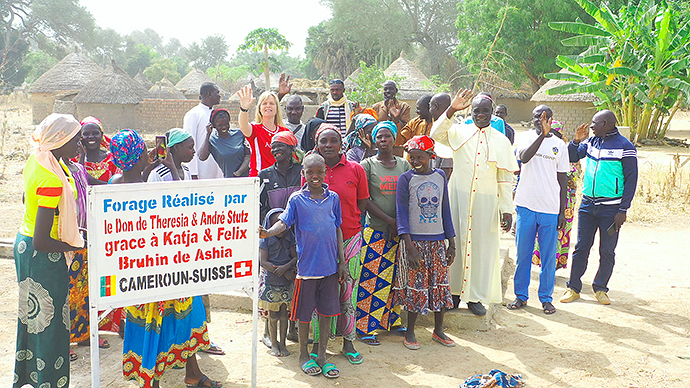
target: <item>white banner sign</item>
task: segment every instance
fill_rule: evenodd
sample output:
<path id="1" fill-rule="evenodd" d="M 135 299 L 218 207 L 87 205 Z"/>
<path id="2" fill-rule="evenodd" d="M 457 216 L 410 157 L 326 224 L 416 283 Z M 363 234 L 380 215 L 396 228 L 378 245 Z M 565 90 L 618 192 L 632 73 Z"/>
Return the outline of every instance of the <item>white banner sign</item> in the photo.
<path id="1" fill-rule="evenodd" d="M 202 180 L 94 186 L 89 187 L 88 222 L 88 241 L 90 294 L 91 302 L 101 309 L 113 308 L 199 295 L 251 286 L 258 269 L 259 178 L 235 178 L 219 180 Z"/>

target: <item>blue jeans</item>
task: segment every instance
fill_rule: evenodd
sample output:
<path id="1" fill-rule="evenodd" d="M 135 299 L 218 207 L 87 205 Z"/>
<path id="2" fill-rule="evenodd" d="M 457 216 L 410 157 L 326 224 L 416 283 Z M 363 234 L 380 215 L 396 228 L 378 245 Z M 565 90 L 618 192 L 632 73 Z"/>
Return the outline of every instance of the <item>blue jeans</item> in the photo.
<path id="1" fill-rule="evenodd" d="M 570 279 L 567 283 L 567 287 L 579 293 L 582 289 L 582 283 L 581 278 L 586 271 L 590 252 L 597 229 L 599 230 L 599 237 L 600 241 L 599 248 L 600 261 L 598 270 L 592 285 L 594 291 L 608 291 L 607 285 L 612 273 L 615 262 L 615 250 L 618 239 L 618 231 L 609 237 L 607 230 L 614 222 L 614 218 L 619 210 L 619 205 L 595 205 L 591 199 L 583 197 L 578 214 L 578 239 L 572 259 Z"/>
<path id="2" fill-rule="evenodd" d="M 517 262 L 514 280 L 514 292 L 517 298 L 523 301 L 528 301 L 528 290 L 531 278 L 532 258 L 535 246 L 535 239 L 538 234 L 541 262 L 541 267 L 538 294 L 540 302 L 551 302 L 555 283 L 556 257 L 558 234 L 557 228 L 558 224 L 558 215 L 536 212 L 524 207 L 517 206 L 516 231 Z"/>

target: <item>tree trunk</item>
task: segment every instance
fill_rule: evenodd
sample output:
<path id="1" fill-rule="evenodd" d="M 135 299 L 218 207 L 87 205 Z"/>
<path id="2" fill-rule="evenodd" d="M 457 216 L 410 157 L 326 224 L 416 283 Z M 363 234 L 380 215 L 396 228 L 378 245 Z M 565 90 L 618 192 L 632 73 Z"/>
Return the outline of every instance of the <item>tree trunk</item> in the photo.
<path id="1" fill-rule="evenodd" d="M 266 84 L 266 91 L 270 91 L 270 79 L 269 62 L 268 51 L 268 47 L 265 43 L 264 47 L 265 61 L 264 72 Z"/>

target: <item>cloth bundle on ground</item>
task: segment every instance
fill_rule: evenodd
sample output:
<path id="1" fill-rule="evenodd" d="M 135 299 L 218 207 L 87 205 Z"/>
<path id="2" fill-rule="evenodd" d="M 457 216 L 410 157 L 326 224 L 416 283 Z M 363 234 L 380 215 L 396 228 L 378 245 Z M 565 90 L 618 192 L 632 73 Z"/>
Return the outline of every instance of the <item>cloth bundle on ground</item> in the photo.
<path id="1" fill-rule="evenodd" d="M 460 388 L 487 388 L 500 387 L 504 388 L 519 387 L 524 385 L 521 374 L 511 375 L 496 369 L 492 369 L 487 375 L 476 375 L 468 378 L 464 383 L 460 385 Z"/>

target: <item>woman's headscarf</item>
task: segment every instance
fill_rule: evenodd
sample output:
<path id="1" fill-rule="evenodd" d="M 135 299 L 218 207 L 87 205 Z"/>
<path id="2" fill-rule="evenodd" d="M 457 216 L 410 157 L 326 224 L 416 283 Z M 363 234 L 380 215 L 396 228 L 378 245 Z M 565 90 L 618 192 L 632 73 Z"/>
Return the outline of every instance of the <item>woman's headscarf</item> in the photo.
<path id="1" fill-rule="evenodd" d="M 144 141 L 136 131 L 129 129 L 123 129 L 114 135 L 110 144 L 110 151 L 113 157 L 113 163 L 119 168 L 124 171 L 129 171 L 139 160 L 145 149 L 145 145 Z"/>
<path id="2" fill-rule="evenodd" d="M 376 137 L 378 133 L 381 129 L 388 129 L 391 133 L 394 141 L 396 139 L 397 135 L 397 128 L 396 124 L 391 121 L 382 121 L 377 124 L 372 131 L 372 138 L 375 142 L 376 141 Z"/>
<path id="3" fill-rule="evenodd" d="M 183 129 L 179 128 L 174 128 L 169 130 L 166 134 L 167 146 L 169 149 L 175 145 L 179 144 L 192 137 L 190 133 Z"/>
<path id="4" fill-rule="evenodd" d="M 552 120 L 551 125 L 551 129 L 557 132 L 562 132 L 563 126 L 564 125 L 560 122 L 555 120 Z"/>
<path id="5" fill-rule="evenodd" d="M 413 137 L 405 143 L 404 147 L 406 151 L 415 150 L 420 150 L 429 152 L 433 152 L 434 146 L 434 140 L 429 137 L 425 135 L 419 135 Z"/>
<path id="6" fill-rule="evenodd" d="M 105 135 L 101 121 L 99 119 L 92 116 L 85 117 L 80 123 L 82 128 L 88 124 L 93 124 L 99 127 L 101 132 L 102 136 L 100 144 L 100 147 L 108 150 L 111 139 Z"/>
<path id="7" fill-rule="evenodd" d="M 51 151 L 62 147 L 80 133 L 81 125 L 72 115 L 52 113 L 41 122 L 32 135 L 32 140 L 34 147 L 34 154 L 37 161 L 44 168 L 57 176 L 62 183 L 62 193 L 58 205 L 59 214 L 58 219 L 58 236 L 60 240 L 74 247 L 84 247 L 84 241 L 79 230 L 74 192 L 62 167 Z M 73 256 L 66 254 L 69 263 Z"/>
<path id="8" fill-rule="evenodd" d="M 271 143 L 278 142 L 283 143 L 289 146 L 296 147 L 297 145 L 297 139 L 294 134 L 290 131 L 283 131 L 276 133 L 272 138 Z"/>
<path id="9" fill-rule="evenodd" d="M 318 138 L 320 134 L 328 130 L 332 130 L 337 133 L 339 138 L 342 144 L 342 135 L 340 131 L 334 124 L 325 123 L 324 121 L 318 128 L 315 135 L 315 143 L 314 150 L 317 150 L 318 146 Z"/>
<path id="10" fill-rule="evenodd" d="M 300 147 L 302 150 L 307 151 L 311 150 L 315 148 L 315 141 L 313 140 L 311 135 L 314 134 L 313 138 L 315 139 L 315 133 L 321 124 L 325 123 L 326 121 L 322 119 L 317 118 L 313 118 L 306 123 L 303 136 L 301 140 Z"/>
<path id="11" fill-rule="evenodd" d="M 377 119 L 373 116 L 369 114 L 364 114 L 360 113 L 354 117 L 354 131 L 347 135 L 345 141 L 346 145 L 346 149 L 351 149 L 362 145 L 362 141 L 363 131 L 366 127 L 377 122 Z"/>

